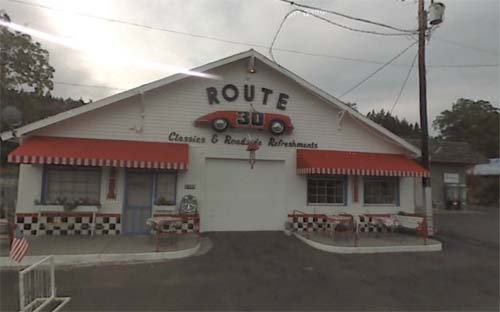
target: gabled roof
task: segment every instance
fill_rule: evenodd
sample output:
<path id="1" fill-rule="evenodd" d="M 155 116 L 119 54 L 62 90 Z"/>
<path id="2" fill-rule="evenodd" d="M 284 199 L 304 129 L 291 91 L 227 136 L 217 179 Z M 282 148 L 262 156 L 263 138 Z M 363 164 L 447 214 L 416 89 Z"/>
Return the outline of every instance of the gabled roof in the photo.
<path id="1" fill-rule="evenodd" d="M 350 107 L 335 97 L 320 89 L 256 51 L 252 49 L 201 66 L 193 69 L 192 71 L 203 73 L 218 67 L 250 57 L 254 57 L 263 63 L 277 71 L 328 103 L 341 109 L 348 112 L 354 119 L 359 121 L 361 125 L 365 126 L 379 134 L 380 136 L 393 143 L 402 147 L 415 156 L 420 156 L 420 150 L 386 129 L 372 121 L 368 118 Z M 169 84 L 181 80 L 190 76 L 186 74 L 174 74 L 174 75 L 143 85 L 76 108 L 55 115 L 0 134 L 3 141 L 24 135 L 31 132 L 82 114 L 91 111 L 98 109 L 111 104 Z"/>

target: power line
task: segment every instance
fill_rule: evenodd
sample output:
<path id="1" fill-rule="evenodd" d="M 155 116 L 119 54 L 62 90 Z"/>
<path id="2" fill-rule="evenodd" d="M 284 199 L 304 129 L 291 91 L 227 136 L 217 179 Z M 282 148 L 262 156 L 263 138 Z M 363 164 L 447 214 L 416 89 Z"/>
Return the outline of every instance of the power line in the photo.
<path id="1" fill-rule="evenodd" d="M 84 84 L 69 82 L 57 81 L 53 81 L 54 84 L 65 85 L 79 87 L 90 88 L 94 88 L 111 89 L 121 91 L 125 90 L 127 89 L 112 87 L 111 86 L 97 85 Z"/>
<path id="2" fill-rule="evenodd" d="M 291 15 L 297 12 L 300 12 L 304 14 L 309 15 L 328 23 L 341 28 L 352 31 L 357 32 L 370 34 L 374 35 L 391 36 L 402 36 L 400 35 L 408 36 L 408 33 L 383 33 L 375 31 L 365 30 L 355 28 L 343 25 L 332 21 L 328 19 L 318 15 L 311 12 L 306 11 L 302 9 L 293 9 L 285 15 L 281 21 L 279 26 L 274 36 L 271 44 L 268 51 L 273 61 L 276 61 L 273 54 L 273 48 L 276 41 L 285 23 Z"/>
<path id="3" fill-rule="evenodd" d="M 452 40 L 439 38 L 434 36 L 433 39 L 445 43 L 456 46 L 473 50 L 491 55 L 498 57 L 499 53 L 497 52 L 482 48 L 465 44 L 460 42 L 454 41 Z"/>
<path id="4" fill-rule="evenodd" d="M 416 53 L 414 58 L 413 59 L 411 66 L 407 74 L 403 83 L 396 99 L 390 111 L 391 114 L 398 103 L 406 85 L 408 81 L 415 64 L 418 54 L 419 53 Z"/>
<path id="5" fill-rule="evenodd" d="M 300 9 L 295 9 L 291 11 L 301 12 L 304 14 L 309 15 L 333 25 L 344 29 L 356 32 L 364 33 L 368 34 L 384 36 L 409 36 L 412 34 L 407 32 L 389 33 L 385 33 L 376 31 L 360 29 L 348 26 L 346 26 L 342 24 L 334 22 L 326 18 L 306 10 Z"/>
<path id="6" fill-rule="evenodd" d="M 349 89 L 341 95 L 338 97 L 341 98 L 343 97 L 360 86 L 365 82 L 382 70 L 402 55 L 412 47 L 417 44 L 417 42 L 413 42 L 413 43 L 404 49 L 400 52 L 394 57 L 375 71 L 362 80 L 358 83 Z"/>
<path id="7" fill-rule="evenodd" d="M 269 48 L 263 45 L 243 42 L 239 41 L 223 39 L 223 38 L 209 36 L 180 31 L 172 29 L 154 26 L 112 18 L 104 17 L 86 13 L 78 12 L 68 12 L 68 11 L 49 6 L 25 1 L 19 0 L 5 0 L 7 1 L 23 5 L 35 7 L 63 13 L 68 13 L 79 16 L 95 19 L 102 20 L 108 22 L 132 26 L 145 29 L 158 31 L 171 33 L 175 34 L 188 36 L 192 37 L 223 42 L 231 44 L 236 44 L 245 46 L 254 47 Z"/>
<path id="8" fill-rule="evenodd" d="M 342 13 L 335 11 L 327 9 L 311 6 L 294 2 L 295 1 L 285 0 L 278 0 L 287 3 L 294 6 L 310 9 L 319 11 L 332 14 L 356 21 L 367 23 L 378 26 L 387 28 L 393 30 L 404 32 L 412 33 L 416 33 L 419 31 L 417 30 L 411 30 L 403 29 L 385 24 L 361 18 L 359 18 Z"/>
<path id="9" fill-rule="evenodd" d="M 439 68 L 492 68 L 499 67 L 499 64 L 453 64 L 445 65 L 447 64 L 443 65 L 429 65 L 426 67 Z"/>
<path id="10" fill-rule="evenodd" d="M 217 37 L 209 36 L 179 31 L 176 30 L 152 26 L 115 19 L 109 18 L 78 12 L 68 12 L 68 11 L 40 4 L 19 0 L 4 0 L 14 3 L 38 8 L 81 16 L 94 19 L 102 20 L 108 22 L 121 24 L 156 31 L 165 32 L 197 38 L 244 46 L 269 49 L 270 47 L 266 45 L 225 39 Z M 291 49 L 279 48 L 273 48 L 273 51 L 278 51 L 295 54 L 302 55 L 320 57 L 331 58 L 346 61 L 371 64 L 385 64 L 382 62 L 374 60 L 346 57 L 335 55 L 316 53 Z M 498 67 L 498 64 L 479 64 L 477 65 L 442 65 L 444 67 Z M 407 64 L 391 64 L 391 66 L 410 66 Z M 441 65 L 429 65 L 428 67 L 436 67 Z"/>
<path id="11" fill-rule="evenodd" d="M 273 38 L 270 46 L 268 51 L 273 61 L 276 61 L 274 57 L 273 51 L 273 47 L 278 37 L 279 33 L 280 33 L 285 22 L 292 13 L 296 12 L 296 10 L 292 10 L 286 14 L 281 21 L 279 26 Z"/>

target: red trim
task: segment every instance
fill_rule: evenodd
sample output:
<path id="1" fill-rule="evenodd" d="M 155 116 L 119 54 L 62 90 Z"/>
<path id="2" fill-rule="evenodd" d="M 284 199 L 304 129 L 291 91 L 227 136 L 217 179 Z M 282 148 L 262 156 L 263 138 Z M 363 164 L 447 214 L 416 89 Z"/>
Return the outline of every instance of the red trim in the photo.
<path id="1" fill-rule="evenodd" d="M 303 213 L 299 214 L 288 214 L 288 218 L 299 217 L 305 217 L 322 218 L 327 218 L 327 215 L 325 214 L 308 214 Z"/>
<path id="2" fill-rule="evenodd" d="M 115 189 L 116 183 L 116 178 L 117 174 L 116 169 L 117 168 L 113 167 L 111 169 L 110 167 L 108 182 L 108 188 L 107 199 L 116 199 L 116 193 Z"/>
<path id="3" fill-rule="evenodd" d="M 304 174 L 343 175 L 362 175 L 385 176 L 416 176 L 420 177 L 429 175 L 429 172 L 412 159 L 407 158 L 405 155 L 341 151 L 329 150 L 313 150 L 297 149 L 297 174 Z"/>
<path id="4" fill-rule="evenodd" d="M 188 153 L 189 145 L 184 143 L 145 142 L 139 141 L 76 138 L 36 136 L 29 138 L 20 146 L 8 155 L 8 161 L 15 163 L 48 164 L 87 166 L 102 166 L 136 168 L 163 169 L 184 170 L 188 168 Z"/>
<path id="5" fill-rule="evenodd" d="M 392 215 L 390 214 L 367 214 L 366 213 L 362 214 L 363 216 L 370 217 L 389 217 Z"/>
<path id="6" fill-rule="evenodd" d="M 353 202 L 356 203 L 358 202 L 359 191 L 358 182 L 358 176 L 354 176 L 352 177 L 353 189 L 352 187 L 353 191 L 352 198 L 353 196 Z"/>
<path id="7" fill-rule="evenodd" d="M 38 216 L 38 213 L 31 212 L 29 213 L 16 213 L 16 217 L 34 216 Z"/>
<path id="8" fill-rule="evenodd" d="M 92 216 L 94 214 L 91 212 L 81 212 L 77 213 L 73 212 L 41 212 L 41 216 L 52 216 L 71 217 Z"/>
<path id="9" fill-rule="evenodd" d="M 198 213 L 194 215 L 188 214 L 183 214 L 165 213 L 156 213 L 152 216 L 155 217 L 178 217 L 184 219 L 193 219 L 197 220 L 200 218 Z"/>
<path id="10" fill-rule="evenodd" d="M 121 214 L 111 213 L 96 213 L 96 217 L 121 217 Z"/>

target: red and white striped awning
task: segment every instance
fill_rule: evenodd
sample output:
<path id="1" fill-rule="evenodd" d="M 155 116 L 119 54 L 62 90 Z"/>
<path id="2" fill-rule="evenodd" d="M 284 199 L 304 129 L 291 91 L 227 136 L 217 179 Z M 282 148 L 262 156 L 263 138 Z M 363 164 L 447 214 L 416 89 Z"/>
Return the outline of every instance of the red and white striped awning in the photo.
<path id="1" fill-rule="evenodd" d="M 428 171 L 413 160 L 408 158 L 404 155 L 396 154 L 388 154 L 324 150 L 311 150 L 297 149 L 297 174 L 348 175 L 381 176 L 415 176 L 419 177 L 428 176 Z"/>
<path id="2" fill-rule="evenodd" d="M 154 142 L 78 138 L 35 136 L 27 139 L 21 145 L 8 155 L 8 161 L 14 163 L 90 166 L 105 166 L 116 167 L 184 170 L 188 168 L 188 153 L 189 145 L 185 144 Z"/>

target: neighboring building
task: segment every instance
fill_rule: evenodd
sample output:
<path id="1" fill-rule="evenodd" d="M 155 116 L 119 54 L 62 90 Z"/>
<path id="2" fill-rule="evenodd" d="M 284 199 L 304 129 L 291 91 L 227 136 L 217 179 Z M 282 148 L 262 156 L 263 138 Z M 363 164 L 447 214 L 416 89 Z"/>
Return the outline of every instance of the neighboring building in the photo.
<path id="1" fill-rule="evenodd" d="M 145 222 L 148 217 L 175 212 L 182 197 L 188 194 L 198 198 L 201 231 L 282 230 L 289 214 L 298 209 L 307 213 L 381 213 L 414 212 L 414 183 L 429 173 L 413 160 L 421 152 L 417 148 L 368 119 L 345 104 L 258 53 L 251 50 L 199 67 L 195 71 L 220 77 L 215 79 L 177 74 L 71 110 L 2 134 L 2 140 L 18 139 L 21 144 L 9 157 L 9 161 L 20 164 L 17 220 L 28 234 L 89 234 L 88 222 L 96 225 L 96 234 L 147 233 Z M 251 170 L 247 148 L 250 138 L 257 141 L 256 162 Z M 69 214 L 64 208 L 75 208 Z"/>
<path id="2" fill-rule="evenodd" d="M 499 157 L 494 159 L 489 159 L 489 163 L 476 165 L 469 170 L 469 177 L 468 181 L 471 187 L 471 196 L 474 203 L 482 205 L 494 205 L 498 207 L 499 202 L 500 184 L 500 161 Z"/>
<path id="3" fill-rule="evenodd" d="M 500 177 L 500 158 L 492 158 L 494 159 L 489 159 L 489 162 L 476 165 L 470 169 L 471 170 L 467 173 L 474 175 L 479 176 L 495 176 Z"/>
<path id="4" fill-rule="evenodd" d="M 444 208 L 446 203 L 445 196 L 445 192 L 446 184 L 457 184 L 465 187 L 467 185 L 466 180 L 467 170 L 471 169 L 474 165 L 487 161 L 486 158 L 473 150 L 468 143 L 464 142 L 443 141 L 431 140 L 429 146 L 432 194 L 433 207 Z M 417 211 L 422 205 L 422 198 L 417 195 L 416 200 Z M 419 140 L 407 140 L 411 143 L 420 147 Z M 416 186 L 415 194 L 421 194 L 421 185 Z"/>

